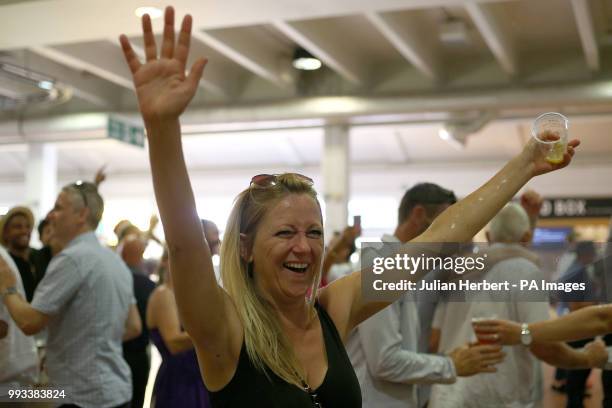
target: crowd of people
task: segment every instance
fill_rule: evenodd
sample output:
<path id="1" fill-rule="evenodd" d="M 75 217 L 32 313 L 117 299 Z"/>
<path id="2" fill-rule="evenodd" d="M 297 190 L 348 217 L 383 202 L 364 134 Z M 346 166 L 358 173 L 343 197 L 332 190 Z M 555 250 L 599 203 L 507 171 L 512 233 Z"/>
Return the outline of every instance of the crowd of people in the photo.
<path id="1" fill-rule="evenodd" d="M 172 282 L 168 273 L 166 252 L 156 266 L 156 273 L 161 279 L 158 285 L 152 280 L 147 263 L 143 256 L 149 240 L 161 242 L 153 233 L 158 221 L 153 216 L 148 230 L 144 232 L 127 220 L 120 221 L 115 228 L 118 243 L 114 248 L 102 246 L 94 234 L 103 213 L 103 201 L 98 191 L 98 184 L 79 181 L 64 187 L 58 196 L 54 208 L 39 224 L 38 230 L 42 248 L 34 249 L 30 245 L 34 216 L 28 208 L 19 206 L 10 209 L 0 220 L 0 235 L 4 245 L 0 247 L 0 282 L 3 304 L 0 316 L 0 396 L 8 397 L 8 390 L 34 386 L 61 387 L 67 407 L 143 407 L 151 367 L 150 342 L 157 347 L 163 358 L 155 382 L 153 404 L 158 407 L 209 407 L 208 395 L 200 377 L 198 365 L 190 338 L 181 328 L 172 293 Z M 218 251 L 219 235 L 215 223 L 202 219 L 203 230 L 212 244 L 211 251 Z M 0 406 L 9 403 L 11 407 L 20 402 L 0 402 Z M 31 405 L 27 402 L 21 402 L 25 408 Z"/>
<path id="2" fill-rule="evenodd" d="M 125 35 L 119 39 L 132 76 L 148 138 L 152 178 L 165 242 L 155 236 L 156 216 L 144 232 L 125 219 L 115 226 L 118 243 L 113 249 L 102 245 L 94 235 L 105 209 L 98 187 L 105 175 L 98 173 L 94 183 L 78 181 L 62 187 L 51 212 L 39 223 L 40 249 L 29 247 L 35 217 L 27 207 L 12 207 L 0 220 L 0 404 L 9 390 L 44 385 L 65 391 L 64 407 L 141 408 L 145 403 L 145 391 L 151 369 L 150 346 L 152 342 L 163 358 L 154 382 L 151 407 L 255 407 L 538 407 L 542 393 L 540 360 L 568 370 L 567 407 L 582 407 L 584 395 L 584 370 L 606 366 L 609 354 L 603 341 L 595 339 L 571 346 L 564 343 L 612 333 L 612 307 L 569 301 L 570 314 L 550 321 L 548 301 L 524 302 L 515 292 L 502 299 L 454 302 L 438 292 L 424 298 L 409 290 L 385 301 L 371 301 L 364 295 L 362 275 L 372 271 L 350 262 L 361 227 L 358 221 L 326 242 L 320 203 L 311 178 L 295 173 L 255 175 L 235 200 L 222 239 L 214 222 L 199 219 L 183 155 L 179 118 L 194 96 L 207 61 L 200 57 L 186 74 L 192 21 L 186 16 L 175 39 L 173 9 L 168 7 L 159 55 L 148 14 L 142 18 L 146 61 L 141 63 Z M 550 164 L 533 140 L 482 187 L 459 201 L 452 191 L 432 183 L 420 183 L 407 190 L 399 204 L 395 231 L 381 237 L 382 244 L 395 244 L 400 254 L 415 255 L 421 251 L 447 251 L 448 243 L 458 243 L 454 251 L 471 251 L 470 240 L 486 226 L 491 260 L 485 277 L 492 282 L 531 280 L 542 275 L 536 254 L 528 250 L 542 200 L 534 191 L 525 192 L 518 203 L 511 201 L 530 179 L 568 166 L 580 141 L 571 140 L 561 163 Z M 154 269 L 160 281 L 153 283 L 144 253 L 150 239 L 158 242 L 166 249 Z M 566 280 L 584 279 L 587 261 L 580 250 L 564 275 Z M 413 282 L 446 279 L 448 271 L 419 269 L 409 276 Z M 606 375 L 604 406 L 612 406 L 612 390 Z M 213 265 L 212 255 L 220 255 L 220 266 Z M 44 344 L 44 358 L 38 353 L 37 344 Z"/>

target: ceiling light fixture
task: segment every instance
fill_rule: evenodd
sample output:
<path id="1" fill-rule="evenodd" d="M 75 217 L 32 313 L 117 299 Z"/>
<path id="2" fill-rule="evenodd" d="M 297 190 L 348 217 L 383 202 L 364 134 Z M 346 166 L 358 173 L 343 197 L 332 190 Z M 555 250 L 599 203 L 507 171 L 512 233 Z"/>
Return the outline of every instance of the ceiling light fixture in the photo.
<path id="1" fill-rule="evenodd" d="M 0 62 L 0 111 L 14 111 L 27 106 L 27 108 L 48 106 L 51 104 L 57 104 L 65 102 L 71 98 L 72 92 L 70 88 L 57 82 L 54 78 L 48 76 L 31 70 L 27 67 L 20 66 L 5 62 Z"/>
<path id="2" fill-rule="evenodd" d="M 56 80 L 44 74 L 33 71 L 28 68 L 19 66 L 4 62 L 0 62 L 0 76 L 9 76 L 16 80 L 34 85 L 41 89 L 48 91 L 54 88 Z"/>
<path id="3" fill-rule="evenodd" d="M 298 48 L 295 52 L 292 64 L 294 68 L 301 70 L 315 70 L 319 69 L 322 65 L 321 61 L 315 57 L 306 50 L 302 48 Z"/>
<path id="4" fill-rule="evenodd" d="M 135 11 L 135 15 L 139 18 L 141 18 L 144 14 L 148 14 L 149 15 L 151 19 L 155 19 L 160 18 L 163 14 L 162 10 L 158 8 L 149 6 L 145 6 L 141 7 L 137 7 Z"/>
<path id="5" fill-rule="evenodd" d="M 445 123 L 439 130 L 439 137 L 443 140 L 450 144 L 454 147 L 460 150 L 464 148 L 466 144 L 469 133 L 463 129 L 455 125 Z"/>
<path id="6" fill-rule="evenodd" d="M 455 46 L 469 46 L 472 42 L 472 34 L 468 26 L 464 21 L 458 20 L 450 20 L 442 23 L 439 29 L 439 39 L 444 45 Z"/>
<path id="7" fill-rule="evenodd" d="M 466 145 L 468 137 L 478 132 L 496 117 L 496 113 L 492 111 L 482 111 L 484 112 L 479 112 L 477 117 L 471 119 L 453 120 L 445 122 L 439 130 L 439 137 L 459 150 L 463 149 Z"/>

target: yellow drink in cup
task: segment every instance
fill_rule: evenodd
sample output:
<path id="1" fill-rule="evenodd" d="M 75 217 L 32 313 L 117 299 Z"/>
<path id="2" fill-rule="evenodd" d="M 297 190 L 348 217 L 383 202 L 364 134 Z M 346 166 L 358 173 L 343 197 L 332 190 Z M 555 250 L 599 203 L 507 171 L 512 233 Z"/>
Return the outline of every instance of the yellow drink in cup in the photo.
<path id="1" fill-rule="evenodd" d="M 532 135 L 537 141 L 539 146 L 546 154 L 546 159 L 549 163 L 558 164 L 563 162 L 564 155 L 567 149 L 569 120 L 564 115 L 554 112 L 550 112 L 541 115 L 536 118 L 533 124 L 532 131 Z"/>
<path id="2" fill-rule="evenodd" d="M 537 140 L 542 142 L 541 147 L 545 150 L 546 154 L 546 160 L 553 164 L 558 164 L 562 162 L 565 153 L 567 148 L 567 141 L 565 141 L 559 136 L 559 132 L 555 131 L 546 130 L 538 134 Z"/>
<path id="3" fill-rule="evenodd" d="M 563 158 L 567 148 L 567 144 L 557 143 L 555 143 L 549 153 L 546 157 L 547 161 L 553 164 L 558 164 L 562 162 L 563 162 Z"/>

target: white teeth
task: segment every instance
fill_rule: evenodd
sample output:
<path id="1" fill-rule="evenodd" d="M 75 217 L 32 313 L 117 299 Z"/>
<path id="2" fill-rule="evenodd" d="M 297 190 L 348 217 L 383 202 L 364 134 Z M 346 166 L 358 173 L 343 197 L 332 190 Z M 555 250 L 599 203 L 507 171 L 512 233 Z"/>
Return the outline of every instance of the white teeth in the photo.
<path id="1" fill-rule="evenodd" d="M 285 266 L 293 268 L 301 269 L 309 267 L 308 266 L 308 264 L 304 263 L 285 263 Z"/>

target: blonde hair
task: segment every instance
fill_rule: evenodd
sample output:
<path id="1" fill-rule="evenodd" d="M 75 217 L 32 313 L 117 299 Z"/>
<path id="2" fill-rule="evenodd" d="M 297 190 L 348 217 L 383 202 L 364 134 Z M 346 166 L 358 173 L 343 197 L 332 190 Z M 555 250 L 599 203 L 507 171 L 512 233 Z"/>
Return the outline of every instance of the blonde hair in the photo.
<path id="1" fill-rule="evenodd" d="M 288 340 L 283 331 L 276 311 L 257 289 L 252 272 L 252 265 L 241 256 L 240 234 L 246 234 L 251 246 L 258 227 L 268 210 L 285 197 L 292 194 L 305 194 L 311 197 L 321 209 L 311 181 L 301 176 L 293 174 L 276 175 L 274 182 L 264 187 L 253 185 L 240 193 L 236 199 L 228 220 L 220 253 L 223 285 L 233 300 L 244 328 L 244 341 L 249 358 L 255 367 L 268 375 L 266 367 L 283 380 L 300 387 L 304 385 L 305 374 Z M 314 316 L 314 305 L 321 276 L 321 268 L 317 267 L 309 301 L 310 316 Z"/>

